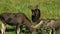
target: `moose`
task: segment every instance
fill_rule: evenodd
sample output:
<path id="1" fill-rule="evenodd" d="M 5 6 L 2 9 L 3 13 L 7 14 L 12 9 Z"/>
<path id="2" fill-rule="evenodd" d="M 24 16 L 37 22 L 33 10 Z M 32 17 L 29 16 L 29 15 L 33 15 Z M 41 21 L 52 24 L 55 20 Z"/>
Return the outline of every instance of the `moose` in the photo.
<path id="1" fill-rule="evenodd" d="M 16 26 L 16 34 L 19 34 L 20 30 L 20 26 L 24 24 L 29 28 L 32 33 L 33 34 L 37 34 L 35 32 L 38 27 L 40 27 L 40 25 L 44 22 L 40 20 L 38 24 L 36 24 L 29 20 L 24 13 L 2 13 L 0 16 L 0 20 L 2 21 L 2 25 L 1 32 L 3 34 L 5 34 L 6 26 L 6 24 L 13 26 Z"/>
<path id="2" fill-rule="evenodd" d="M 50 33 L 48 34 L 56 34 L 56 29 L 57 31 L 60 27 L 60 19 L 47 19 L 43 25 L 42 29 L 44 30 L 45 29 L 49 28 L 50 29 Z"/>
<path id="3" fill-rule="evenodd" d="M 40 16 L 41 16 L 40 11 L 38 8 L 38 5 L 34 6 L 30 6 L 32 5 L 28 6 L 28 8 L 30 8 L 32 12 L 32 20 L 33 22 L 37 22 L 39 20 Z"/>

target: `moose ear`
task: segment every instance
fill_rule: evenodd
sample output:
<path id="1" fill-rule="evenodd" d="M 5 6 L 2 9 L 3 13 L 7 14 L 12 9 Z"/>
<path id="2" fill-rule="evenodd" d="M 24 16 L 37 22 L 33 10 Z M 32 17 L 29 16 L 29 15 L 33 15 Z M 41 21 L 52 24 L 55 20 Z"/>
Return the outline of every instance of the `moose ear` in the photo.
<path id="1" fill-rule="evenodd" d="M 30 5 L 27 7 L 30 9 L 33 7 Z"/>
<path id="2" fill-rule="evenodd" d="M 36 5 L 36 8 L 38 8 L 38 5 Z"/>

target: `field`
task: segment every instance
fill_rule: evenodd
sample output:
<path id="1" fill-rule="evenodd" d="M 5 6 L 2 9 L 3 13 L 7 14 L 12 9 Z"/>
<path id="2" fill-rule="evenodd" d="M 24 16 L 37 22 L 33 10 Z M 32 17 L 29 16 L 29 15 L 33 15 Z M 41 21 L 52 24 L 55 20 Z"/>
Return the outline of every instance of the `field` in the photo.
<path id="1" fill-rule="evenodd" d="M 24 13 L 31 21 L 31 9 L 28 8 L 29 5 L 36 6 L 34 5 L 38 5 L 38 7 L 41 11 L 41 15 L 40 19 L 60 19 L 60 0 L 0 0 L 0 14 L 4 13 L 5 12 L 9 13 L 7 12 L 12 13 Z M 7 28 L 10 29 L 14 29 L 15 27 L 14 25 L 13 27 L 8 25 L 7 24 Z M 7 30 L 6 34 L 14 34 L 15 32 L 16 31 L 11 32 L 13 31 L 9 31 L 9 33 Z M 0 30 L 1 28 L 1 24 L 2 22 L 0 20 Z M 60 30 L 59 31 L 58 29 L 57 34 L 60 34 Z M 24 27 L 23 29 L 25 30 Z M 22 32 L 21 34 L 23 34 Z"/>

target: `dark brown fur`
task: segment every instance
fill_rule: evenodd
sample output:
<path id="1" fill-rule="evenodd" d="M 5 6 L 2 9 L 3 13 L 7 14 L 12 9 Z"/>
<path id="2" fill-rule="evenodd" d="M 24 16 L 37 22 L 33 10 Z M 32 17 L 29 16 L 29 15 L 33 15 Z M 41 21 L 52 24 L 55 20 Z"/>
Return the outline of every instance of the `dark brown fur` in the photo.
<path id="1" fill-rule="evenodd" d="M 33 22 L 37 22 L 39 19 L 41 15 L 40 14 L 40 9 L 39 11 L 38 6 L 33 6 L 35 7 L 29 6 L 30 10 L 31 8 L 32 14 L 32 20 Z"/>

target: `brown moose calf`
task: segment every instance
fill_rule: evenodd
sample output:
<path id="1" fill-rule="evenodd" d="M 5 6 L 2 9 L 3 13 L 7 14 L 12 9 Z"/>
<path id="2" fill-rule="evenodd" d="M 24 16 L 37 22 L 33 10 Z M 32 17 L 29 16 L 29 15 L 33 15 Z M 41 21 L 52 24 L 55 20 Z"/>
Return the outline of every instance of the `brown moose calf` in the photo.
<path id="1" fill-rule="evenodd" d="M 50 28 L 50 33 L 48 34 L 56 34 L 56 29 L 60 28 L 60 19 L 49 19 L 51 20 L 46 20 L 46 23 L 44 24 L 42 29 L 45 29 Z"/>

